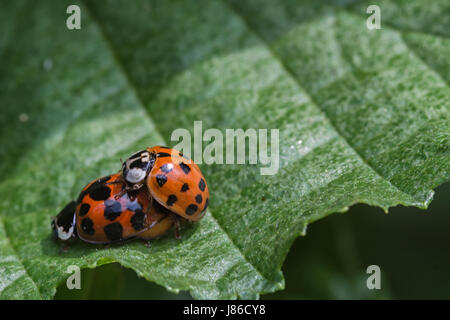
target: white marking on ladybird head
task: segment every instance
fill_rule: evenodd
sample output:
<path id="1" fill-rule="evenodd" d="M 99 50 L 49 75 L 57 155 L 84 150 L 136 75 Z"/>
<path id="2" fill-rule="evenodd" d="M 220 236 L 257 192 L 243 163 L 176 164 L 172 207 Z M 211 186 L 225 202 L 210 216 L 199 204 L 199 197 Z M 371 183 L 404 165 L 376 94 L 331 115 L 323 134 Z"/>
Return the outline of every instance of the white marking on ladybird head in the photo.
<path id="1" fill-rule="evenodd" d="M 145 152 L 141 154 L 141 161 L 144 162 L 149 162 L 150 160 L 150 154 L 147 152 Z"/>
<path id="2" fill-rule="evenodd" d="M 74 232 L 75 221 L 76 215 L 74 215 L 73 221 L 71 226 L 67 232 L 65 231 L 64 230 L 63 226 L 59 226 L 55 223 L 57 231 L 57 234 L 58 238 L 64 241 L 67 240 L 73 236 Z"/>
<path id="3" fill-rule="evenodd" d="M 146 171 L 139 168 L 133 168 L 128 171 L 126 176 L 125 179 L 130 183 L 138 183 L 143 180 L 144 180 L 147 174 Z"/>
<path id="4" fill-rule="evenodd" d="M 73 234 L 74 228 L 73 226 L 69 228 L 69 229 L 66 233 L 63 228 L 64 227 L 59 226 L 58 228 L 57 226 L 57 234 L 58 238 L 64 241 L 69 239 Z"/>

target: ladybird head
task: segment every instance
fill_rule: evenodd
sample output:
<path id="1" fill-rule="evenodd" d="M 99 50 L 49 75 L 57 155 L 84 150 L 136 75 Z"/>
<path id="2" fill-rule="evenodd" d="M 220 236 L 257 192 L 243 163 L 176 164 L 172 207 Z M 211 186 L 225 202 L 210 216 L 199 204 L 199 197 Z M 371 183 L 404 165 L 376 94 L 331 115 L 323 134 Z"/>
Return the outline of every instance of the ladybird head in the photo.
<path id="1" fill-rule="evenodd" d="M 64 241 L 68 240 L 76 235 L 75 227 L 75 218 L 76 202 L 72 201 L 65 206 L 57 216 L 52 218 L 52 228 L 54 236 L 57 238 Z"/>
<path id="2" fill-rule="evenodd" d="M 152 168 L 155 160 L 154 156 L 146 150 L 141 151 L 137 152 L 128 158 L 122 165 L 122 175 L 126 183 L 131 186 L 135 185 L 142 184 L 149 172 Z"/>

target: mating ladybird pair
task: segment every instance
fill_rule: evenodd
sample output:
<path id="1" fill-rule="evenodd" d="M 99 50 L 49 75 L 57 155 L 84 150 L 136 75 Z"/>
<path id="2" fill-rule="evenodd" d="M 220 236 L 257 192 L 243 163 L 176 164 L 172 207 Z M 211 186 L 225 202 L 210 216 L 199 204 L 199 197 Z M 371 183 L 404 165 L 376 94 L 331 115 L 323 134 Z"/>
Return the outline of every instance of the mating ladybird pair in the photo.
<path id="1" fill-rule="evenodd" d="M 93 181 L 83 188 L 77 200 L 69 203 L 52 221 L 53 232 L 59 239 L 65 241 L 77 236 L 86 242 L 102 244 L 117 242 L 133 238 L 140 238 L 146 240 L 161 236 L 175 225 L 179 226 L 179 219 L 184 219 L 190 221 L 197 221 L 203 217 L 209 201 L 209 191 L 203 175 L 197 165 L 177 151 L 166 147 L 156 146 L 135 153 L 124 162 L 119 173 L 97 179 Z"/>

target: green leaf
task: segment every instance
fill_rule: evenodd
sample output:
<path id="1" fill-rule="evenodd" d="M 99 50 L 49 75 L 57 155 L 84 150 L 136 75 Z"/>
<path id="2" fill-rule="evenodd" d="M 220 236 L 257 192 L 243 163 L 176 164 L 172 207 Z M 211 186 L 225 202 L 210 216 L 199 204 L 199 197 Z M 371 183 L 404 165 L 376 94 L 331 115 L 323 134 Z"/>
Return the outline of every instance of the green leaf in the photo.
<path id="1" fill-rule="evenodd" d="M 370 2 L 340 5 L 342 1 L 319 3 L 315 1 L 204 1 L 119 1 L 79 3 L 82 14 L 82 30 L 67 30 L 66 23 L 68 1 L 18 1 L 5 3 L 0 13 L 0 56 L 0 102 L 2 113 L 0 120 L 0 179 L 0 298 L 52 298 L 58 284 L 66 282 L 68 265 L 90 268 L 114 262 L 135 270 L 138 275 L 174 291 L 187 290 L 196 298 L 256 298 L 261 294 L 283 289 L 284 281 L 280 268 L 294 239 L 304 233 L 309 223 L 360 202 L 386 209 L 399 204 L 426 208 L 433 196 L 432 189 L 449 179 L 450 40 L 449 1 L 382 1 L 382 30 L 367 31 L 365 9 Z M 50 219 L 92 179 L 120 169 L 119 159 L 147 146 L 169 143 L 171 132 L 178 127 L 192 130 L 194 120 L 203 120 L 203 128 L 263 128 L 280 130 L 280 170 L 274 176 L 261 176 L 258 165 L 201 165 L 211 191 L 210 210 L 201 222 L 183 229 L 181 242 L 169 235 L 153 242 L 150 249 L 138 242 L 105 248 L 77 242 L 64 254 L 51 238 Z"/>

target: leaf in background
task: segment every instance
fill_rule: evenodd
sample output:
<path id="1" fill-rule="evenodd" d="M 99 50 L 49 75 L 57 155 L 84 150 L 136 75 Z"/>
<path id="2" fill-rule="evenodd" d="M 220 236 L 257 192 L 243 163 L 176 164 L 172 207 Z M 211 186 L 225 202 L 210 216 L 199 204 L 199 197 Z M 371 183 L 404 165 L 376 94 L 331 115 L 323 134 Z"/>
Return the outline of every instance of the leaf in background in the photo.
<path id="1" fill-rule="evenodd" d="M 387 1 L 382 4 L 398 14 L 411 5 L 421 10 L 418 16 L 409 11 L 400 19 L 382 13 L 383 30 L 368 31 L 365 26 L 365 4 L 340 6 L 309 1 L 273 1 L 263 4 L 253 1 L 81 2 L 82 30 L 68 31 L 65 25 L 67 1 L 9 2 L 0 13 L 1 38 L 0 95 L 1 192 L 4 196 L 0 205 L 0 298 L 52 298 L 57 285 L 65 280 L 67 265 L 90 267 L 116 262 L 173 291 L 188 290 L 196 298 L 251 298 L 283 288 L 284 282 L 280 268 L 292 242 L 311 222 L 360 202 L 385 208 L 400 204 L 425 208 L 432 199 L 432 188 L 449 179 L 449 55 L 448 2 Z M 150 249 L 137 242 L 105 249 L 79 242 L 63 255 L 51 238 L 49 219 L 91 179 L 119 170 L 120 159 L 146 146 L 168 143 L 172 131 L 179 127 L 191 129 L 195 120 L 203 120 L 203 128 L 280 128 L 280 170 L 275 176 L 261 176 L 257 165 L 202 165 L 212 195 L 209 213 L 201 222 L 183 230 L 181 242 L 168 236 L 153 242 Z M 440 27 L 430 27 L 429 20 L 442 23 Z"/>

